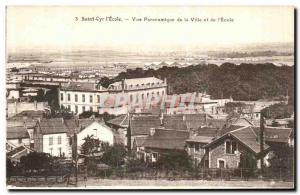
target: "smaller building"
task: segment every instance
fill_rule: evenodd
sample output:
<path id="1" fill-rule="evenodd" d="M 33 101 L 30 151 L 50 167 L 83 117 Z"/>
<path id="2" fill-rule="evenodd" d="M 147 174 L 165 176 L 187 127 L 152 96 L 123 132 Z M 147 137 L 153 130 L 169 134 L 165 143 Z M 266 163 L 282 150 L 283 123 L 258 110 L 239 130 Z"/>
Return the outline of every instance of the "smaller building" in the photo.
<path id="1" fill-rule="evenodd" d="M 211 142 L 204 147 L 207 148 L 207 153 L 209 161 L 209 168 L 255 168 L 260 166 L 260 158 L 265 156 L 270 146 L 264 143 L 264 151 L 260 151 L 260 143 L 257 136 L 255 132 L 251 126 L 244 126 L 228 132 L 220 137 L 216 138 Z"/>

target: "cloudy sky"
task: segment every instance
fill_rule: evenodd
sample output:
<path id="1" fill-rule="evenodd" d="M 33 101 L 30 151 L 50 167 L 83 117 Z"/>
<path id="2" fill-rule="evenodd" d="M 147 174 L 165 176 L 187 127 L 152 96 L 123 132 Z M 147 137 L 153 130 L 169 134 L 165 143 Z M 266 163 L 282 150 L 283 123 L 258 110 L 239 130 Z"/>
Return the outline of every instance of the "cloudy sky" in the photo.
<path id="1" fill-rule="evenodd" d="M 293 42 L 294 38 L 294 19 L 292 7 L 62 7 L 58 6 L 50 7 L 32 7 L 7 7 L 6 30 L 6 45 L 9 52 L 12 51 L 48 49 L 70 50 L 87 49 L 104 49 L 142 51 L 155 51 L 159 50 L 163 51 L 180 49 L 205 48 L 209 48 L 252 43 Z M 153 18 L 186 18 L 197 17 L 202 19 L 207 18 L 232 18 L 234 22 L 172 22 L 168 23 L 164 22 L 136 22 L 132 21 L 132 17 L 142 18 L 146 17 Z M 87 17 L 104 17 L 109 16 L 118 17 L 129 19 L 122 22 L 80 22 L 82 16 Z M 77 16 L 79 21 L 74 20 Z"/>

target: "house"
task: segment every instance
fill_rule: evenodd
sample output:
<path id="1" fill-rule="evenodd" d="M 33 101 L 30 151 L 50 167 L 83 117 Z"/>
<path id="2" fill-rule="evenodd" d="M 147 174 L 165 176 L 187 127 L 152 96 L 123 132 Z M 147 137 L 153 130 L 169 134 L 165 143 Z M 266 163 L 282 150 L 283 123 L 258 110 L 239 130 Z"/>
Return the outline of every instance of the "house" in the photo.
<path id="1" fill-rule="evenodd" d="M 261 157 L 265 156 L 270 146 L 264 143 L 263 148 L 265 149 L 262 151 L 260 151 L 260 143 L 258 139 L 258 135 L 256 134 L 254 129 L 250 126 L 244 126 L 228 132 L 221 136 L 215 139 L 211 142 L 204 146 L 206 148 L 206 152 L 208 156 L 209 168 L 237 168 L 241 167 L 246 168 L 253 168 L 254 164 L 260 166 L 259 162 Z"/>
<path id="2" fill-rule="evenodd" d="M 204 154 L 206 154 L 206 150 L 204 146 L 209 143 L 214 139 L 214 137 L 202 136 L 196 135 L 194 135 L 192 136 L 186 140 L 187 151 L 189 155 L 194 161 L 194 165 L 208 168 L 208 164 L 209 164 L 207 156 Z"/>
<path id="3" fill-rule="evenodd" d="M 189 132 L 185 130 L 178 130 L 166 129 L 156 128 L 152 128 L 151 127 L 149 136 L 147 137 L 142 146 L 144 147 L 145 153 L 145 158 L 144 160 L 148 162 L 157 162 L 158 159 L 160 155 L 168 154 L 169 153 L 175 150 L 184 152 L 186 143 L 185 142 L 189 137 Z"/>
<path id="4" fill-rule="evenodd" d="M 63 157 L 67 157 L 67 158 L 72 156 L 72 138 L 76 133 L 77 137 L 77 141 L 78 151 L 80 151 L 80 147 L 84 142 L 84 138 L 89 135 L 93 135 L 93 137 L 107 143 L 111 145 L 115 143 L 115 131 L 106 125 L 102 122 L 94 119 L 78 119 L 74 118 L 70 119 L 56 118 L 52 118 L 48 119 L 43 119 L 39 121 L 37 126 L 35 130 L 35 149 L 40 152 L 48 153 L 54 156 Z"/>
<path id="5" fill-rule="evenodd" d="M 28 147 L 24 145 L 17 147 L 14 149 L 6 153 L 8 159 L 9 159 L 13 162 L 19 162 L 22 156 L 25 156 L 31 152 L 33 152 L 33 150 Z"/>
<path id="6" fill-rule="evenodd" d="M 6 135 L 7 142 L 10 147 L 7 148 L 13 149 L 20 146 L 24 145 L 30 147 L 31 139 L 28 130 L 23 126 L 8 126 L 7 129 L 7 137 Z"/>
<path id="7" fill-rule="evenodd" d="M 135 138 L 140 137 L 147 137 L 149 134 L 150 128 L 155 128 L 161 126 L 161 120 L 159 116 L 160 115 L 146 115 L 132 114 L 128 115 L 121 115 L 111 120 L 107 121 L 107 125 L 111 127 L 117 131 L 121 136 L 123 131 L 125 141 L 124 139 L 125 146 L 132 148 Z M 129 123 L 129 119 L 130 117 L 130 121 Z"/>

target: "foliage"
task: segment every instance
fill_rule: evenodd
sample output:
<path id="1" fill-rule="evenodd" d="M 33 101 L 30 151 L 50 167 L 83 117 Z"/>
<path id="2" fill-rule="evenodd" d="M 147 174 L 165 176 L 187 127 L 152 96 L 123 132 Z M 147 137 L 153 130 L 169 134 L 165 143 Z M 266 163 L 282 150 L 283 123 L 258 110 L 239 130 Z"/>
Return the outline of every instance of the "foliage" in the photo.
<path id="1" fill-rule="evenodd" d="M 173 150 L 168 153 L 162 154 L 161 154 L 158 159 L 157 163 L 156 163 L 158 167 L 164 170 L 188 170 L 192 169 L 192 160 L 186 151 L 174 150 Z"/>
<path id="2" fill-rule="evenodd" d="M 52 159 L 52 158 L 49 154 L 36 152 L 32 152 L 25 156 L 22 156 L 20 160 L 20 166 L 23 170 L 27 171 L 40 170 L 46 170 L 50 167 Z"/>
<path id="3" fill-rule="evenodd" d="M 115 167 L 117 167 L 124 164 L 125 162 L 124 158 L 125 159 L 127 152 L 124 145 L 120 144 L 116 144 L 114 145 L 109 147 L 105 150 L 103 155 L 101 159 L 102 162 L 108 165 Z"/>
<path id="4" fill-rule="evenodd" d="M 6 171 L 7 177 L 14 175 L 15 175 L 16 171 L 17 173 L 17 169 L 16 165 L 14 165 L 12 161 L 8 158 L 6 158 Z"/>
<path id="5" fill-rule="evenodd" d="M 242 102 L 229 102 L 225 104 L 225 109 L 226 113 L 231 114 L 229 115 L 237 114 L 235 113 L 241 114 L 242 111 L 244 111 L 242 110 L 246 108 L 246 104 Z"/>
<path id="6" fill-rule="evenodd" d="M 100 114 L 97 112 L 86 111 L 80 114 L 79 115 L 80 120 L 82 118 L 89 118 L 93 116 L 96 118 L 103 118 L 103 119 L 105 122 L 114 118 L 116 116 L 114 115 L 109 114 L 106 112 L 102 113 L 104 114 Z"/>
<path id="7" fill-rule="evenodd" d="M 88 136 L 84 138 L 84 142 L 81 146 L 81 153 L 87 155 L 92 155 L 98 152 L 100 152 L 101 147 L 101 143 L 104 147 L 105 144 L 106 146 L 106 144 L 102 142 L 98 139 L 95 139 L 93 135 L 86 135 Z"/>
<path id="8" fill-rule="evenodd" d="M 275 104 L 263 109 L 262 111 L 261 111 L 266 118 L 278 119 L 285 118 L 290 118 L 294 111 L 294 106 L 292 105 L 281 103 L 277 104 Z"/>
<path id="9" fill-rule="evenodd" d="M 169 93 L 177 94 L 197 91 L 202 92 L 206 91 L 208 94 L 212 95 L 212 98 L 230 98 L 231 96 L 235 100 L 249 100 L 253 101 L 257 100 L 271 98 L 269 99 L 281 98 L 289 94 L 289 103 L 293 105 L 294 97 L 294 67 L 286 66 L 276 66 L 270 63 L 258 64 L 248 64 L 244 63 L 237 65 L 230 63 L 225 63 L 220 66 L 211 64 L 207 65 L 198 65 L 179 68 L 177 67 L 163 67 L 156 70 L 151 69 L 145 70 L 138 68 L 134 70 L 129 69 L 121 73 L 109 82 L 110 83 L 124 79 L 147 77 L 154 76 L 161 79 L 167 78 L 169 87 Z"/>

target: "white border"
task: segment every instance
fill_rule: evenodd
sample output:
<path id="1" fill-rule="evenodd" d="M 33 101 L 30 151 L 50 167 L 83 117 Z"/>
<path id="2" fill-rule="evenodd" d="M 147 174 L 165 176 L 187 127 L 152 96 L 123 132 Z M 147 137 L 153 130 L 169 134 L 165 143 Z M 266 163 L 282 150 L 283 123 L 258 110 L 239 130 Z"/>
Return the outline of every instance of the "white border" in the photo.
<path id="1" fill-rule="evenodd" d="M 239 5 L 252 6 L 256 5 L 263 6 L 271 5 L 284 6 L 294 6 L 298 9 L 300 6 L 300 1 L 298 0 L 233 0 L 168 0 L 160 1 L 162 0 L 145 0 L 141 1 L 135 0 L 72 0 L 42 0 L 44 1 L 36 0 L 2 0 L 0 3 L 0 20 L 1 18 L 0 26 L 1 24 L 0 31 L 1 40 L 0 49 L 0 56 L 2 64 L 2 69 L 0 78 L 1 80 L 0 105 L 3 105 L 3 110 L 0 114 L 0 124 L 2 128 L 2 133 L 0 137 L 1 143 L 1 157 L 0 166 L 1 178 L 0 182 L 1 186 L 1 194 L 13 193 L 6 190 L 5 165 L 5 134 L 5 128 L 6 124 L 5 117 L 5 74 L 5 6 L 8 5 L 129 5 L 127 6 L 134 5 L 201 5 L 222 6 L 220 5 L 230 6 Z M 49 193 L 60 194 L 64 192 L 51 192 Z M 299 84 L 297 81 L 297 91 L 299 91 Z M 297 21 L 297 25 L 299 28 L 299 18 Z M 25 194 L 26 192 L 19 192 L 18 194 Z M 299 75 L 299 67 L 297 70 L 297 75 Z M 299 148 L 297 151 L 297 156 L 299 156 Z M 299 56 L 299 49 L 296 55 Z M 297 117 L 297 122 L 299 120 L 298 115 Z M 299 17 L 299 10 L 298 11 L 298 19 Z M 106 192 L 98 192 L 101 193 L 108 193 Z M 266 193 L 273 193 L 271 192 L 263 192 Z M 298 108 L 297 109 L 297 113 L 299 113 Z M 159 192 L 152 192 L 156 194 Z M 27 192 L 28 194 L 33 192 Z M 113 192 L 116 193 L 121 193 L 119 192 Z M 258 191 L 254 192 L 257 193 Z"/>

